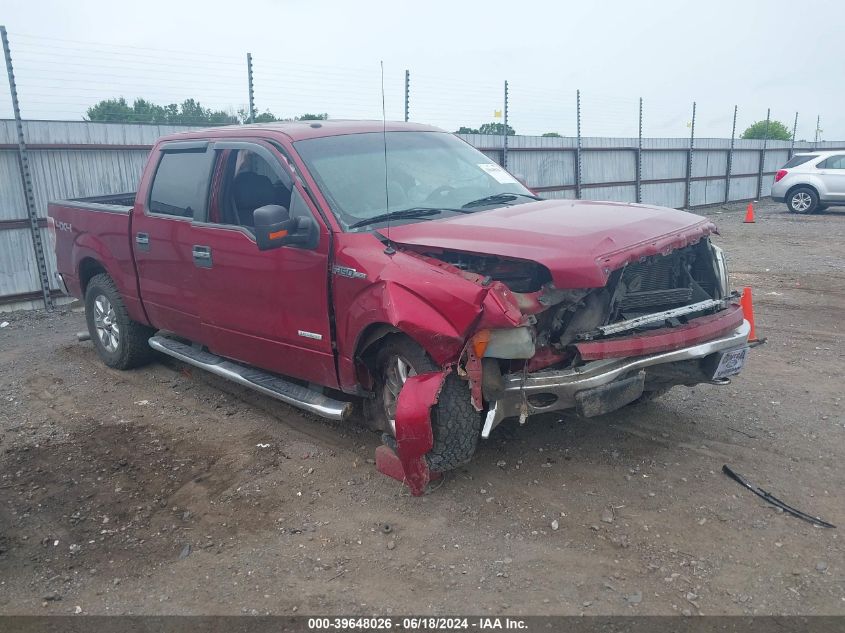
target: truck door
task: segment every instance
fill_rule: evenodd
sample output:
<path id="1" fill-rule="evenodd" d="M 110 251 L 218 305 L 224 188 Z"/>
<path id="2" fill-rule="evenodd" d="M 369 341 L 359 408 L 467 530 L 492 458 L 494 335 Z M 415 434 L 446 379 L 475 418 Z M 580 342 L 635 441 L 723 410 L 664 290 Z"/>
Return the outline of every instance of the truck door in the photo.
<path id="1" fill-rule="evenodd" d="M 188 141 L 162 144 L 147 199 L 137 201 L 131 226 L 131 237 L 138 275 L 141 298 L 151 322 L 157 328 L 168 330 L 195 341 L 202 342 L 197 293 L 194 280 L 196 268 L 192 251 L 193 239 L 192 221 L 197 217 L 205 218 L 213 153 L 208 150 L 208 141 Z"/>
<path id="2" fill-rule="evenodd" d="M 204 341 L 212 352 L 268 370 L 327 386 L 336 386 L 337 382 L 330 325 L 328 290 L 329 233 L 316 210 L 295 183 L 284 156 L 273 146 L 259 141 L 225 141 L 212 144 L 215 161 L 208 213 L 205 222 L 194 220 L 192 241 L 194 271 Z M 320 239 L 315 249 L 288 246 L 268 251 L 258 251 L 253 230 L 253 210 L 267 204 L 277 204 L 289 209 L 290 215 L 311 214 L 320 225 Z"/>

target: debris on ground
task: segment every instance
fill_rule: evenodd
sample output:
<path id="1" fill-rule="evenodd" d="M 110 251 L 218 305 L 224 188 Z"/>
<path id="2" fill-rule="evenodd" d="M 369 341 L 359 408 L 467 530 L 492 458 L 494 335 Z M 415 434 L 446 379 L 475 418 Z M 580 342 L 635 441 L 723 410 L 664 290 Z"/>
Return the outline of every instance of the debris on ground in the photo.
<path id="1" fill-rule="evenodd" d="M 747 481 L 740 475 L 736 473 L 726 465 L 723 465 L 722 470 L 726 475 L 774 506 L 796 517 L 821 527 L 830 528 L 835 528 L 836 526 L 819 518 L 807 514 L 785 503 L 770 493 Z"/>

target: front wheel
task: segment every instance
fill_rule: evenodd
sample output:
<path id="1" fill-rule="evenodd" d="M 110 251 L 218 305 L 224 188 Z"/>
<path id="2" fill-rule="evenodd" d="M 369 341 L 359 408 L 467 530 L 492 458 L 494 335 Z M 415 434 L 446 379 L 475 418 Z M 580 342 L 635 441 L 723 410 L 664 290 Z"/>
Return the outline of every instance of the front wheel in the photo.
<path id="1" fill-rule="evenodd" d="M 468 462 L 476 450 L 481 428 L 482 416 L 472 405 L 468 385 L 451 371 L 446 377 L 437 402 L 431 409 L 431 419 L 434 442 L 432 450 L 425 456 L 431 470 L 441 472 L 451 470 Z M 406 380 L 411 376 L 440 370 L 420 346 L 404 336 L 389 336 L 383 343 L 376 356 L 375 362 L 376 398 L 368 402 L 367 413 L 380 428 L 391 438 L 395 435 L 395 412 L 399 394 Z"/>
<path id="2" fill-rule="evenodd" d="M 818 195 L 812 188 L 806 187 L 798 187 L 791 192 L 787 200 L 787 205 L 791 212 L 798 214 L 810 214 L 816 211 L 819 204 Z"/>
<path id="3" fill-rule="evenodd" d="M 89 334 L 101 359 L 107 366 L 118 369 L 127 369 L 144 364 L 152 358 L 152 350 L 147 343 L 154 330 L 130 319 L 121 296 L 110 276 L 104 273 L 95 276 L 89 281 L 85 295 L 85 310 Z"/>

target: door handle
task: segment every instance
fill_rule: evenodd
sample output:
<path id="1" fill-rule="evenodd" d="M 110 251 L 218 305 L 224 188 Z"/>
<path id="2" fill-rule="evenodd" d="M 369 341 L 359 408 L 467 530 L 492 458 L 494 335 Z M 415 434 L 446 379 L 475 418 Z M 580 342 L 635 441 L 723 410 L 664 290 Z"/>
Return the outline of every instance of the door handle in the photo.
<path id="1" fill-rule="evenodd" d="M 197 267 L 210 268 L 212 267 L 212 255 L 210 247 L 201 245 L 194 245 L 192 248 L 192 254 L 194 262 Z"/>
<path id="2" fill-rule="evenodd" d="M 149 235 L 146 233 L 142 233 L 140 232 L 136 234 L 135 240 L 138 250 L 145 251 L 149 251 Z"/>

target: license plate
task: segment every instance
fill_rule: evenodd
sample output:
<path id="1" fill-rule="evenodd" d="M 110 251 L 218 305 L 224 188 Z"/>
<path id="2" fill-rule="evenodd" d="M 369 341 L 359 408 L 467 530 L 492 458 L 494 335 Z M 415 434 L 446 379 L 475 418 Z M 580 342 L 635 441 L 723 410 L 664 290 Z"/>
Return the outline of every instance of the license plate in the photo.
<path id="1" fill-rule="evenodd" d="M 723 352 L 713 376 L 713 380 L 719 380 L 740 373 L 745 362 L 749 348 L 745 347 L 739 349 Z"/>

